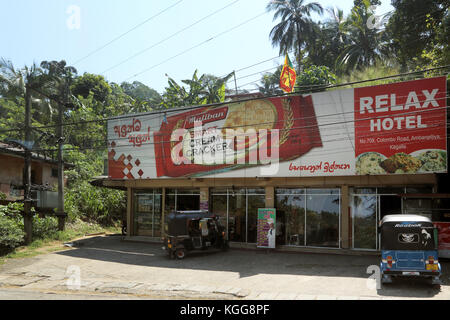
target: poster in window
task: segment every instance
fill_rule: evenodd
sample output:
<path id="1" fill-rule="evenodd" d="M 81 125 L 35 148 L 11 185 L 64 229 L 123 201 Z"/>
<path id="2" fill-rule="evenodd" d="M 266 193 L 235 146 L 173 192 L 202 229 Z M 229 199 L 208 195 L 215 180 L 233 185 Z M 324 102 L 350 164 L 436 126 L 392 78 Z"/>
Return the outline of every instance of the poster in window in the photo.
<path id="1" fill-rule="evenodd" d="M 270 248 L 274 249 L 276 245 L 276 209 L 272 208 L 268 209 L 269 208 L 259 208 L 258 211 L 258 215 L 257 238 L 257 248 Z"/>

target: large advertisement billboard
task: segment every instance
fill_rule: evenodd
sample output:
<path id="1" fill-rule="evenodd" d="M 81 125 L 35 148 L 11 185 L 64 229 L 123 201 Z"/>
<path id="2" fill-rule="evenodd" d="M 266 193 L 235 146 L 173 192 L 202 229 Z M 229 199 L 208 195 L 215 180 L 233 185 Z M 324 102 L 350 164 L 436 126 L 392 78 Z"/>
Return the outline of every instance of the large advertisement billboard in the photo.
<path id="1" fill-rule="evenodd" d="M 225 103 L 221 105 L 189 108 L 113 118 L 108 121 L 109 162 L 109 176 L 114 179 L 143 179 L 197 177 L 282 177 L 407 174 L 447 172 L 446 105 L 446 77 L 439 77 L 368 87 L 329 91 L 305 95 L 296 95 Z"/>

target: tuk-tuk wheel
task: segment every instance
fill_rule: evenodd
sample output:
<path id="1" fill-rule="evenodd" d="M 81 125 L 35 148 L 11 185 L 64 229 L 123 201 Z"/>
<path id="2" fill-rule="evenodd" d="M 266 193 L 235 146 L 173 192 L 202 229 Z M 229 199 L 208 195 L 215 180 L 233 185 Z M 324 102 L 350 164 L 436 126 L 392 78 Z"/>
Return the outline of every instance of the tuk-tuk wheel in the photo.
<path id="1" fill-rule="evenodd" d="M 175 254 L 177 259 L 179 259 L 180 260 L 185 258 L 186 254 L 186 253 L 185 249 L 177 249 Z"/>

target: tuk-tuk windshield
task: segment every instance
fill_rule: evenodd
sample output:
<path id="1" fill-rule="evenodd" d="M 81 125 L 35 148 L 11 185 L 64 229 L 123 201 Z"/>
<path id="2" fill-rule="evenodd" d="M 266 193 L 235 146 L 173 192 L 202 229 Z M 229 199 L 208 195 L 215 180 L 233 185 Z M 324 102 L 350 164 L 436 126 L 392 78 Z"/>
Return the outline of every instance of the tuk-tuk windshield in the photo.
<path id="1" fill-rule="evenodd" d="M 435 228 L 431 225 L 419 223 L 418 224 L 392 223 L 384 223 L 381 228 L 381 250 L 413 250 L 428 251 L 437 250 L 437 241 L 435 233 Z"/>

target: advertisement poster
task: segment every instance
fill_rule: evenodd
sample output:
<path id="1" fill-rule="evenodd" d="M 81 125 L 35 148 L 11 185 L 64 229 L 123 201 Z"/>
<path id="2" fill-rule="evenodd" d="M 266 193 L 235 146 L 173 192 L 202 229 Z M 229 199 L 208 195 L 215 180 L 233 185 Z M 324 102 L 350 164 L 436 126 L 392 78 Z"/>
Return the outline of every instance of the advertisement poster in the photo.
<path id="1" fill-rule="evenodd" d="M 257 232 L 257 248 L 270 248 L 274 249 L 276 245 L 276 209 L 258 208 Z"/>
<path id="2" fill-rule="evenodd" d="M 446 105 L 446 76 L 351 89 L 333 90 L 305 95 L 232 101 L 214 106 L 197 107 L 112 118 L 108 121 L 108 140 L 109 176 L 113 179 L 194 178 L 198 177 L 215 178 L 254 177 L 307 177 L 441 173 L 447 172 Z"/>

